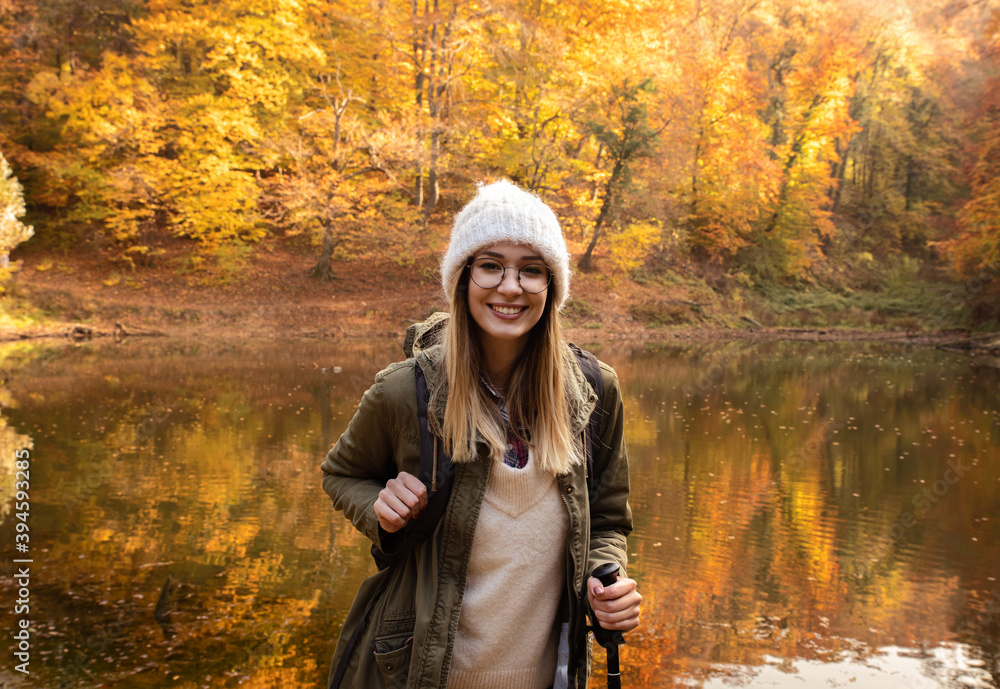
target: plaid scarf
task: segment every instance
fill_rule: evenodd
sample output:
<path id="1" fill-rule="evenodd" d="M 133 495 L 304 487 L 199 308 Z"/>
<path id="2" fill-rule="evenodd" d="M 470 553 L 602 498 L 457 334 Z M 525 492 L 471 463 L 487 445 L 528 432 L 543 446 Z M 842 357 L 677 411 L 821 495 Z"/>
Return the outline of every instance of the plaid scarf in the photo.
<path id="1" fill-rule="evenodd" d="M 527 465 L 529 454 L 528 444 L 518 437 L 510 423 L 504 396 L 495 390 L 484 378 L 482 382 L 497 403 L 505 426 L 507 437 L 507 443 L 504 458 L 504 463 L 512 468 L 522 469 Z"/>

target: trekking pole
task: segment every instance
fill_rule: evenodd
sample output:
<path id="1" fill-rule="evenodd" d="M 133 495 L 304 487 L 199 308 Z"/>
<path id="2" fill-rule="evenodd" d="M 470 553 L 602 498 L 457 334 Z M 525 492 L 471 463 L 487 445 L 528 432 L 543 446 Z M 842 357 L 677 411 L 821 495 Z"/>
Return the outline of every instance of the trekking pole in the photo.
<path id="1" fill-rule="evenodd" d="M 608 689 L 621 689 L 621 678 L 619 666 L 619 651 L 618 646 L 625 643 L 622 632 L 605 630 L 600 625 L 594 614 L 594 627 L 595 637 L 599 644 L 607 649 L 607 665 Z M 610 586 L 618 580 L 619 566 L 613 563 L 607 563 L 595 569 L 592 576 L 598 579 L 604 587 Z"/>

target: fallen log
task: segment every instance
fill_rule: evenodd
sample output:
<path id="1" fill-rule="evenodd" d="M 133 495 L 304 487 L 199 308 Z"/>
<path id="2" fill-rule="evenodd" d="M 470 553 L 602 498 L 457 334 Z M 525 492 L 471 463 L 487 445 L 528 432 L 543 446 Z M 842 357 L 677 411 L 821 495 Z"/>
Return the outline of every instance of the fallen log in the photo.
<path id="1" fill-rule="evenodd" d="M 940 343 L 937 347 L 944 350 L 977 352 L 988 353 L 1000 353 L 1000 334 L 996 333 L 986 333 L 978 335 L 970 336 L 947 342 Z"/>
<path id="2" fill-rule="evenodd" d="M 780 327 L 776 329 L 779 333 L 798 334 L 809 334 L 820 335 L 827 334 L 828 330 L 824 329 Z"/>
<path id="3" fill-rule="evenodd" d="M 117 342 L 121 342 L 127 337 L 162 337 L 167 334 L 158 330 L 149 329 L 138 326 L 127 326 L 121 323 L 115 322 L 112 334 L 113 339 Z"/>

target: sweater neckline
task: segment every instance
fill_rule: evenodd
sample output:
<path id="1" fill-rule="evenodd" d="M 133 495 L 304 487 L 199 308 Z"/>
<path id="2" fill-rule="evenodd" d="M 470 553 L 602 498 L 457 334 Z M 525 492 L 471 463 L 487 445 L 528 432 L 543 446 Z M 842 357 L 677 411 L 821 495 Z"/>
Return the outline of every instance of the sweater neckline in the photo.
<path id="1" fill-rule="evenodd" d="M 484 499 L 495 508 L 513 518 L 517 518 L 538 504 L 553 488 L 556 481 L 555 475 L 540 471 L 537 461 L 533 461 L 533 453 L 529 450 L 529 458 L 524 468 L 513 467 L 501 461 L 495 461 L 491 471 Z"/>

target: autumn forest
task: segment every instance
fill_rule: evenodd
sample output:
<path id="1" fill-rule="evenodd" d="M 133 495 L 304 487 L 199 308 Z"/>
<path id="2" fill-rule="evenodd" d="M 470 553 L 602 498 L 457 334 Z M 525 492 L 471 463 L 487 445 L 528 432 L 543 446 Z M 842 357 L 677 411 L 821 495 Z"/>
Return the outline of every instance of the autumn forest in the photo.
<path id="1" fill-rule="evenodd" d="M 0 341 L 0 495 L 0 541 L 31 535 L 33 671 L 40 682 L 135 688 L 320 687 L 357 587 L 374 568 L 366 539 L 330 507 L 319 466 L 378 372 L 400 357 L 401 331 L 444 303 L 437 267 L 454 216 L 482 180 L 505 177 L 538 193 L 558 213 L 575 263 L 571 297 L 562 312 L 566 337 L 594 351 L 620 373 L 632 478 L 629 574 L 641 582 L 645 617 L 622 651 L 627 686 L 811 686 L 1000 687 L 1000 405 L 1000 0 L 0 0 Z M 15 501 L 21 452 L 31 456 L 31 522 Z M 992 337 L 992 359 L 926 346 Z M 10 557 L 0 565 L 0 599 L 17 596 Z M 605 654 L 599 648 L 591 687 L 604 686 Z"/>
<path id="2" fill-rule="evenodd" d="M 984 284 L 970 301 L 975 322 L 995 325 L 1000 226 L 1000 6 L 996 0 L 609 0 L 479 0 L 249 0 L 9 0 L 0 6 L 0 147 L 24 195 L 24 221 L 36 234 L 22 250 L 84 252 L 122 270 L 141 271 L 171 246 L 180 246 L 194 268 L 246 258 L 275 238 L 297 238 L 312 247 L 316 277 L 331 277 L 344 257 L 440 252 L 452 214 L 469 198 L 474 181 L 504 176 L 538 192 L 558 210 L 582 270 L 654 279 L 682 266 L 715 274 L 722 289 L 822 283 L 848 289 L 900 271 L 913 278 Z M 5 251 L 19 242 L 5 226 Z"/>

